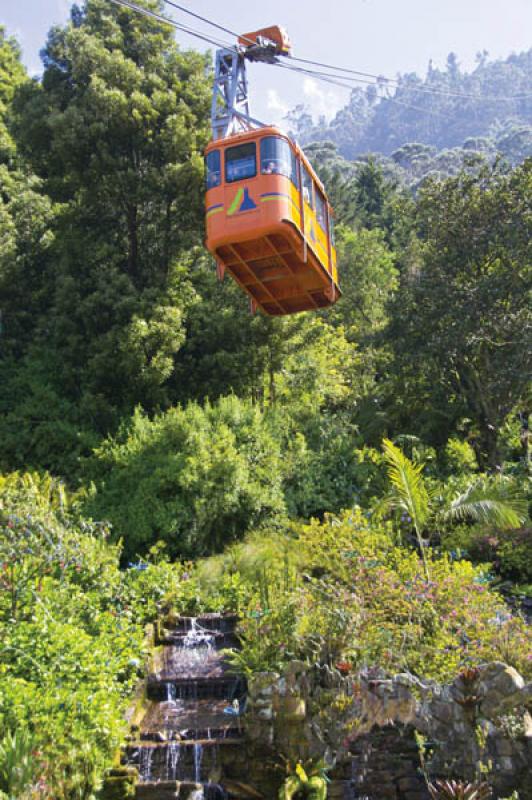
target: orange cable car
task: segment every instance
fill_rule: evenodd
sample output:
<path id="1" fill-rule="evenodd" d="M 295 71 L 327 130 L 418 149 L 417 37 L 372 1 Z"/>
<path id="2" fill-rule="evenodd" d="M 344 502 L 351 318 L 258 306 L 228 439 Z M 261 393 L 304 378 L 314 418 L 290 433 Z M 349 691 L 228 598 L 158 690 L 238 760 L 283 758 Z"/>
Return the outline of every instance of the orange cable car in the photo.
<path id="1" fill-rule="evenodd" d="M 338 280 L 331 208 L 322 185 L 300 147 L 276 127 L 263 125 L 249 117 L 244 58 L 272 63 L 283 50 L 277 40 L 269 41 L 265 34 L 275 29 L 269 28 L 251 35 L 257 42 L 243 51 L 218 50 L 213 104 L 213 139 L 206 149 L 206 246 L 216 259 L 219 278 L 227 271 L 249 295 L 252 310 L 259 308 L 266 314 L 277 316 L 324 308 L 336 302 L 340 295 Z M 251 41 L 251 36 L 246 34 L 240 41 Z"/>

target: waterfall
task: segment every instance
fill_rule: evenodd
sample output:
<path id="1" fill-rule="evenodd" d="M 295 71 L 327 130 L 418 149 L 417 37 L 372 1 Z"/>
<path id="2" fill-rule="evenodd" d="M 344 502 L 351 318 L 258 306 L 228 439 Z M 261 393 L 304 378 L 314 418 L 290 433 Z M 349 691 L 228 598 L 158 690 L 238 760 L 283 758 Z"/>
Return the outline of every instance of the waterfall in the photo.
<path id="1" fill-rule="evenodd" d="M 201 627 L 197 621 L 197 618 L 191 618 L 191 625 L 190 629 L 186 634 L 183 640 L 183 647 L 188 648 L 194 648 L 202 645 L 207 647 L 212 650 L 214 639 L 214 635 L 205 630 L 205 628 Z"/>
<path id="2" fill-rule="evenodd" d="M 194 767 L 195 779 L 196 783 L 201 783 L 201 765 L 203 754 L 203 746 L 199 743 L 194 743 Z"/>
<path id="3" fill-rule="evenodd" d="M 169 682 L 166 685 L 166 702 L 171 703 L 175 703 L 177 696 L 177 692 L 175 684 Z"/>
<path id="4" fill-rule="evenodd" d="M 228 636 L 232 635 L 236 620 L 232 617 L 230 624 L 214 614 L 196 618 L 178 617 L 174 630 L 165 634 L 164 646 L 147 683 L 147 696 L 151 701 L 141 722 L 137 741 L 126 745 L 123 762 L 137 767 L 141 784 L 145 784 L 143 796 L 156 799 L 165 782 L 179 784 L 184 788 L 187 800 L 229 800 L 223 786 L 226 764 L 232 762 L 231 749 L 238 747 L 241 735 L 240 714 L 245 706 L 245 684 L 241 678 L 231 676 L 226 671 L 223 648 Z"/>
<path id="5" fill-rule="evenodd" d="M 166 780 L 177 780 L 177 770 L 181 753 L 181 746 L 179 742 L 172 742 L 167 745 L 166 760 Z"/>
<path id="6" fill-rule="evenodd" d="M 148 782 L 151 780 L 152 772 L 152 765 L 154 753 L 154 747 L 141 747 L 139 750 L 139 774 L 142 782 Z"/>

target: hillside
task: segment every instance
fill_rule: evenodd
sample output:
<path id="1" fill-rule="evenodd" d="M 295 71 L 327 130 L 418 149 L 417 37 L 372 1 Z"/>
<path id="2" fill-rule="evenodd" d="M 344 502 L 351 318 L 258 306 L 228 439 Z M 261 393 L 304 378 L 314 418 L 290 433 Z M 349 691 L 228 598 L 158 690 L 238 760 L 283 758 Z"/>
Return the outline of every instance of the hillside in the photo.
<path id="1" fill-rule="evenodd" d="M 462 72 L 455 56 L 450 53 L 444 70 L 430 66 L 424 79 L 414 73 L 399 75 L 396 85 L 384 84 L 386 96 L 378 98 L 374 85 L 365 88 L 354 88 L 348 102 L 328 124 L 323 118 L 316 122 L 302 105 L 297 107 L 287 117 L 292 133 L 304 144 L 312 142 L 332 142 L 344 159 L 355 160 L 368 153 L 377 153 L 388 157 L 413 180 L 429 173 L 453 174 L 473 155 L 492 159 L 498 154 L 514 165 L 532 154 L 532 50 L 502 60 L 489 62 L 485 54 L 479 55 L 476 69 L 470 73 Z"/>

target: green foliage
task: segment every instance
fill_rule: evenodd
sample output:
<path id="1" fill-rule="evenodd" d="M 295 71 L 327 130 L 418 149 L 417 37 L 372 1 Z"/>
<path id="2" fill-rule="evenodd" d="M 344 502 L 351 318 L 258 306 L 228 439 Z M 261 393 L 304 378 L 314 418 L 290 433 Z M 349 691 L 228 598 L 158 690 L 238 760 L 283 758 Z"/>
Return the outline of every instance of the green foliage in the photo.
<path id="1" fill-rule="evenodd" d="M 0 478 L 0 777 L 0 788 L 8 793 L 22 791 L 22 784 L 15 788 L 13 781 L 29 778 L 45 794 L 61 800 L 88 800 L 93 795 L 105 767 L 109 764 L 124 733 L 123 715 L 130 693 L 139 677 L 144 657 L 144 625 L 160 612 L 167 592 L 176 589 L 184 570 L 159 559 L 157 564 L 147 563 L 144 570 L 119 571 L 120 547 L 109 544 L 107 527 L 79 517 L 79 496 L 67 494 L 61 484 L 48 476 L 12 475 Z M 4 789 L 5 781 L 10 781 L 10 789 Z"/>
<path id="2" fill-rule="evenodd" d="M 234 659 L 235 666 L 249 673 L 266 669 L 278 670 L 290 659 L 299 658 L 333 664 L 343 661 L 352 665 L 353 669 L 378 665 L 391 672 L 409 670 L 418 675 L 443 680 L 453 677 L 461 666 L 505 659 L 524 674 L 529 674 L 530 633 L 522 620 L 509 614 L 505 603 L 487 587 L 484 571 L 465 561 L 452 561 L 446 556 L 438 557 L 430 550 L 426 554 L 431 580 L 426 580 L 422 559 L 401 543 L 391 524 L 382 522 L 357 508 L 338 517 L 290 526 L 283 533 L 253 538 L 200 565 L 198 577 L 200 590 L 214 596 L 221 591 L 221 577 L 230 573 L 239 585 L 238 609 L 241 616 L 242 651 Z"/>
<path id="3" fill-rule="evenodd" d="M 116 438 L 107 440 L 96 452 L 94 466 L 99 491 L 90 507 L 96 515 L 104 515 L 111 520 L 119 536 L 126 536 L 126 552 L 130 557 L 159 539 L 167 543 L 170 554 L 182 556 L 199 555 L 219 550 L 227 543 L 241 535 L 250 527 L 283 511 L 282 476 L 279 446 L 264 415 L 250 403 L 233 398 L 225 398 L 214 404 L 190 404 L 184 408 L 175 408 L 150 420 L 138 409 L 129 426 L 124 426 Z"/>
<path id="4" fill-rule="evenodd" d="M 389 440 L 385 439 L 383 443 L 384 454 L 388 469 L 388 476 L 393 489 L 385 502 L 391 508 L 401 510 L 406 517 L 412 522 L 420 550 L 424 560 L 426 578 L 429 579 L 428 566 L 425 559 L 425 546 L 421 536 L 429 515 L 430 497 L 422 478 L 422 465 L 416 465 L 402 453 L 403 452 Z"/>
<path id="5" fill-rule="evenodd" d="M 201 240 L 203 173 L 201 151 L 207 140 L 208 91 L 205 56 L 178 51 L 169 28 L 101 0 L 88 0 L 64 29 L 53 28 L 45 48 L 43 81 L 22 85 L 15 98 L 14 129 L 20 154 L 39 178 L 13 177 L 5 213 L 12 224 L 11 255 L 3 271 L 0 251 L 0 282 L 6 346 L 0 365 L 5 390 L 2 425 L 3 457 L 8 468 L 32 466 L 60 471 L 77 472 L 80 456 L 88 453 L 102 435 L 116 428 L 122 414 L 132 412 L 138 401 L 151 409 L 168 403 L 168 382 L 174 370 L 175 357 L 184 340 L 186 311 L 195 297 L 188 276 L 194 261 L 194 248 Z"/>
<path id="6" fill-rule="evenodd" d="M 530 389 L 527 368 L 529 341 L 523 334 L 530 324 L 530 259 L 528 254 L 531 222 L 530 209 L 523 200 L 530 192 L 531 160 L 511 172 L 498 169 L 484 169 L 474 175 L 463 174 L 443 182 L 429 181 L 422 192 L 418 206 L 420 233 L 424 241 L 421 264 L 414 274 L 405 274 L 395 298 L 386 337 L 393 352 L 397 380 L 392 391 L 401 394 L 403 403 L 410 403 L 410 415 L 418 410 L 421 417 L 430 409 L 429 426 L 437 419 L 438 432 L 431 433 L 436 439 L 448 427 L 463 425 L 474 448 L 480 470 L 494 470 L 502 463 L 498 437 L 506 419 L 516 407 L 526 408 Z M 420 418 L 417 429 L 424 424 Z"/>
<path id="7" fill-rule="evenodd" d="M 451 437 L 447 442 L 443 451 L 442 456 L 443 468 L 447 474 L 462 474 L 473 473 L 476 469 L 476 461 L 474 452 L 470 444 L 455 437 Z"/>
<path id="8" fill-rule="evenodd" d="M 380 330 L 387 320 L 386 306 L 398 284 L 398 272 L 395 265 L 393 254 L 386 245 L 382 231 L 378 229 L 368 230 L 364 228 L 356 232 L 347 228 L 341 227 L 338 232 L 338 249 L 342 274 L 342 289 L 347 295 L 346 301 L 338 305 L 334 310 L 335 316 L 341 320 L 351 337 L 366 339 Z"/>
<path id="9" fill-rule="evenodd" d="M 506 580 L 511 580 L 521 584 L 532 584 L 532 565 L 530 555 L 532 543 L 532 528 L 526 527 L 508 530 L 476 526 L 467 530 L 461 538 L 461 544 L 471 557 L 480 562 L 490 563 L 499 575 Z M 448 548 L 450 542 L 445 542 Z"/>
<path id="10" fill-rule="evenodd" d="M 308 798 L 308 800 L 326 800 L 327 794 L 327 781 L 326 774 L 327 768 L 322 760 L 316 763 L 310 762 L 304 765 L 299 761 L 293 766 L 287 762 L 287 770 L 288 774 L 282 787 L 279 792 L 279 800 L 293 800 L 296 798 Z"/>
<path id="11" fill-rule="evenodd" d="M 448 510 L 445 514 L 450 519 L 459 521 L 466 519 L 503 528 L 517 528 L 523 523 L 527 516 L 527 502 L 516 483 L 510 479 L 500 477 L 491 481 L 484 478 L 473 481 L 466 490 L 452 501 Z"/>
<path id="12" fill-rule="evenodd" d="M 0 797 L 10 800 L 16 800 L 25 796 L 35 779 L 39 765 L 35 740 L 27 729 L 22 729 L 14 732 L 8 730 L 0 741 Z"/>
<path id="13" fill-rule="evenodd" d="M 8 37 L 4 27 L 0 25 L 0 165 L 11 160 L 15 155 L 16 150 L 15 143 L 9 131 L 10 115 L 11 106 L 15 93 L 27 78 L 21 62 L 20 48 L 14 38 Z"/>
<path id="14" fill-rule="evenodd" d="M 430 539 L 438 522 L 469 520 L 487 525 L 497 525 L 503 528 L 514 528 L 522 524 L 527 517 L 527 502 L 520 488 L 513 479 L 501 476 L 489 479 L 484 476 L 466 484 L 461 491 L 452 493 L 452 486 L 446 487 L 448 498 L 438 496 L 435 488 L 430 492 L 423 477 L 423 465 L 414 463 L 397 447 L 390 441 L 385 439 L 383 445 L 391 491 L 380 503 L 380 510 L 395 509 L 402 511 L 401 523 L 413 526 L 418 547 L 424 562 L 426 579 L 429 579 L 429 568 L 426 559 L 426 538 Z"/>

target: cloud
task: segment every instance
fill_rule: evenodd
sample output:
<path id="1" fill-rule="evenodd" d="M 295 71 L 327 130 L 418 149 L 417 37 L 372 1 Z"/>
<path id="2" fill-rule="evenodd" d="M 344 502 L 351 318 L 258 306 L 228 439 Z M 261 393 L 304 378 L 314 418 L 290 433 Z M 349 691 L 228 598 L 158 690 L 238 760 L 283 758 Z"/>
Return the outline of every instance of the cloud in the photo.
<path id="1" fill-rule="evenodd" d="M 290 109 L 290 105 L 283 101 L 276 89 L 267 89 L 267 108 L 273 115 L 273 121 L 279 125 Z"/>
<path id="2" fill-rule="evenodd" d="M 306 103 L 313 117 L 316 118 L 323 116 L 328 120 L 332 119 L 335 115 L 339 108 L 345 104 L 345 93 L 340 90 L 328 89 L 322 88 L 317 81 L 309 77 L 305 77 L 303 83 L 303 94 Z"/>

